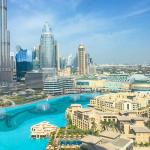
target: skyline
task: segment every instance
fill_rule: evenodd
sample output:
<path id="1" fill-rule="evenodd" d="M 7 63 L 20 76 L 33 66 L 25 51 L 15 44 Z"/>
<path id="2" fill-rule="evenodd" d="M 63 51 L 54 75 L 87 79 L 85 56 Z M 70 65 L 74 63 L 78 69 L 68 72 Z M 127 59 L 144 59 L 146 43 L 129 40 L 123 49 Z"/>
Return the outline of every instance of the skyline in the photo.
<path id="1" fill-rule="evenodd" d="M 134 1 L 127 0 L 124 2 L 120 0 L 108 0 L 108 3 L 104 0 L 95 0 L 94 4 L 92 0 L 49 0 L 35 0 L 26 0 L 26 3 L 22 0 L 8 0 L 8 28 L 11 33 L 11 50 L 15 50 L 16 45 L 20 45 L 24 48 L 30 49 L 36 46 L 40 43 L 40 37 L 42 30 L 43 24 L 48 21 L 53 31 L 55 37 L 59 44 L 60 52 L 63 56 L 73 54 L 74 57 L 76 52 L 77 52 L 78 46 L 81 42 L 85 44 L 87 48 L 87 50 L 93 58 L 96 63 L 150 63 L 149 57 L 150 55 L 150 46 L 149 48 L 150 32 L 149 27 L 150 23 L 149 19 L 150 15 L 150 0 L 132 0 Z"/>

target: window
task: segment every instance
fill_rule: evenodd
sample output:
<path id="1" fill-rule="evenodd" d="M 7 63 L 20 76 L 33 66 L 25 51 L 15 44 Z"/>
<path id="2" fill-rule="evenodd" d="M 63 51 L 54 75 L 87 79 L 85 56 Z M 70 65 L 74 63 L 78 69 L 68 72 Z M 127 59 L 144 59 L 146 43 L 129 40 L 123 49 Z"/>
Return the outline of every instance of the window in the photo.
<path id="1" fill-rule="evenodd" d="M 129 111 L 129 104 L 127 104 L 127 108 Z"/>

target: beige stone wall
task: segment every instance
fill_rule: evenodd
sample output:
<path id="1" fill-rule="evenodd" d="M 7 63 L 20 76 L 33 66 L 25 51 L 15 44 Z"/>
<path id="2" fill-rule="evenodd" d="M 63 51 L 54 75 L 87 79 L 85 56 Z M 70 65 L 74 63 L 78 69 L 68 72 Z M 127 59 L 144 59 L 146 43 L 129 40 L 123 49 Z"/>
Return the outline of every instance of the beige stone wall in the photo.
<path id="1" fill-rule="evenodd" d="M 136 140 L 137 144 L 144 143 L 149 143 L 150 141 L 150 133 L 136 133 Z"/>

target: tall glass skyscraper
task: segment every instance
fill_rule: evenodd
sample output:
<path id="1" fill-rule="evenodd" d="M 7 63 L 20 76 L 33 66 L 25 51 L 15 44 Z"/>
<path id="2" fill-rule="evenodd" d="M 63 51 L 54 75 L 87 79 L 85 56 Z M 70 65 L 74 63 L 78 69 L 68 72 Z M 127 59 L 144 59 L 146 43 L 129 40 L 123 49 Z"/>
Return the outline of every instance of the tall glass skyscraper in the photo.
<path id="1" fill-rule="evenodd" d="M 11 74 L 10 56 L 10 34 L 8 30 L 7 29 L 7 0 L 0 0 L 0 84 L 4 83 L 8 83 L 11 82 L 12 77 Z"/>
<path id="2" fill-rule="evenodd" d="M 23 49 L 20 47 L 16 55 L 16 71 L 17 81 L 19 81 L 25 77 L 25 75 L 28 71 L 32 71 L 33 67 L 32 60 L 32 52 L 28 51 L 27 49 Z"/>
<path id="3" fill-rule="evenodd" d="M 51 28 L 50 28 L 48 23 L 46 22 L 44 25 L 43 30 L 42 28 L 42 33 L 40 43 L 40 67 L 41 69 L 48 68 L 55 68 L 57 69 L 59 63 L 58 62 L 58 48 L 57 43 L 54 38 Z"/>

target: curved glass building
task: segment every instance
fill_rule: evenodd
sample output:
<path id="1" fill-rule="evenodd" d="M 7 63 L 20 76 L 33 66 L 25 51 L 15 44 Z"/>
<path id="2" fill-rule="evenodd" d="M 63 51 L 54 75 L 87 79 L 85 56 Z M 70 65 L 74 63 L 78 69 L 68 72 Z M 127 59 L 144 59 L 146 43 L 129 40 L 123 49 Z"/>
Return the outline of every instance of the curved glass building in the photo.
<path id="1" fill-rule="evenodd" d="M 57 43 L 54 38 L 51 28 L 50 28 L 48 23 L 46 22 L 44 25 L 43 30 L 42 28 L 42 33 L 40 43 L 40 67 L 41 69 L 46 68 L 57 68 L 58 55 L 57 44 Z"/>

